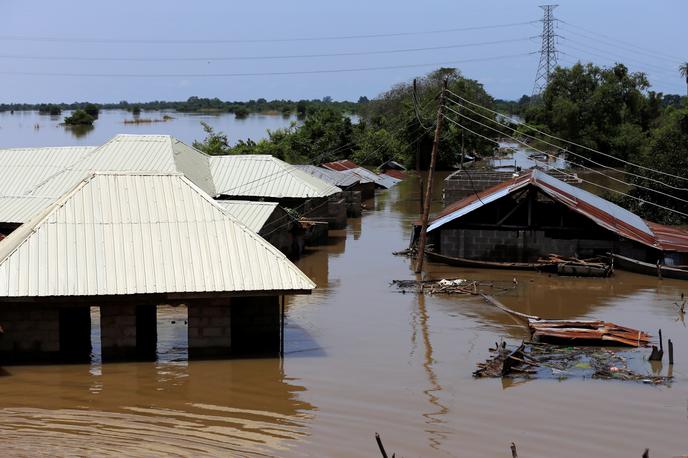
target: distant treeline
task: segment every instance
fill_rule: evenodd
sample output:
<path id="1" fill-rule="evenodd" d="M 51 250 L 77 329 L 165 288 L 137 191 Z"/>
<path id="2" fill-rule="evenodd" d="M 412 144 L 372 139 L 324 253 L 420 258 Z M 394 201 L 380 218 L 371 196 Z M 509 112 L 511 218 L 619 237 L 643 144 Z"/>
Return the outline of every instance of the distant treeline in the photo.
<path id="1" fill-rule="evenodd" d="M 137 112 L 144 110 L 174 110 L 179 112 L 232 113 L 239 117 L 245 116 L 252 113 L 271 113 L 276 114 L 304 116 L 308 113 L 317 111 L 323 108 L 329 108 L 339 112 L 356 113 L 360 104 L 367 101 L 366 97 L 361 97 L 358 102 L 340 101 L 334 101 L 330 98 L 293 101 L 289 100 L 267 100 L 263 98 L 243 102 L 239 101 L 224 101 L 217 98 L 202 98 L 193 96 L 184 101 L 164 101 L 134 102 L 122 101 L 115 103 L 103 103 L 81 102 L 47 104 L 49 103 L 32 104 L 20 103 L 0 104 L 0 111 L 9 111 L 36 110 L 42 113 L 57 115 L 64 110 L 83 110 L 90 106 L 94 106 L 100 109 L 119 109 Z"/>

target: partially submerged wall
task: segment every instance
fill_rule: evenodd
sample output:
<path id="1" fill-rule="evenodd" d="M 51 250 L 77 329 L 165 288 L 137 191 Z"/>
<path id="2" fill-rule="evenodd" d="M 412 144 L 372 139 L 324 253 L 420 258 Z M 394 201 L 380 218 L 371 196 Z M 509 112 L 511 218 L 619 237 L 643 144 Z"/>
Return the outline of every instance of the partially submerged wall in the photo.
<path id="1" fill-rule="evenodd" d="M 553 237 L 542 230 L 510 230 L 488 229 L 460 229 L 441 229 L 439 237 L 440 252 L 448 256 L 491 261 L 518 261 L 522 262 L 535 261 L 541 256 L 545 256 L 551 253 L 567 256 L 585 258 L 606 253 L 614 248 L 614 241 L 576 238 L 557 238 Z"/>

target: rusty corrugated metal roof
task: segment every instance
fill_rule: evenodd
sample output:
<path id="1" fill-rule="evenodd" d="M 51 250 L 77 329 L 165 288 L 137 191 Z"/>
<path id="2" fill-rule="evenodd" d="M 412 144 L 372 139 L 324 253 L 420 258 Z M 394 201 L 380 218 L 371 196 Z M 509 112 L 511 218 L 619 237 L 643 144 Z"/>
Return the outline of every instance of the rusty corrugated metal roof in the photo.
<path id="1" fill-rule="evenodd" d="M 448 206 L 435 216 L 428 227 L 428 231 L 434 230 L 481 207 L 527 186 L 535 186 L 554 200 L 587 217 L 602 227 L 624 237 L 657 249 L 672 251 L 688 252 L 688 232 L 682 229 L 669 227 L 645 221 L 637 215 L 617 205 L 589 192 L 566 183 L 538 170 L 532 170 L 473 195 L 468 196 Z"/>
<path id="2" fill-rule="evenodd" d="M 355 169 L 360 167 L 359 165 L 349 160 L 341 160 L 320 164 L 324 167 L 331 170 L 340 171 Z"/>

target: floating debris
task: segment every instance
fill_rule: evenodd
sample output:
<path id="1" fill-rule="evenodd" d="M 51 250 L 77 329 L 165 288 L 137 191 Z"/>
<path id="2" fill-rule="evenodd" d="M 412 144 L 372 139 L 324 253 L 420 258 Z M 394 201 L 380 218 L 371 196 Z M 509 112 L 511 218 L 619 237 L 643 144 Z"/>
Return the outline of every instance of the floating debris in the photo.
<path id="1" fill-rule="evenodd" d="M 502 310 L 522 320 L 527 328 L 532 340 L 553 343 L 596 345 L 621 345 L 638 347 L 650 345 L 650 335 L 642 331 L 599 320 L 544 320 L 539 317 L 525 314 L 509 309 L 491 296 L 481 294 L 486 300 Z"/>
<path id="2" fill-rule="evenodd" d="M 473 373 L 474 377 L 490 377 L 494 378 L 505 377 L 542 378 L 567 379 L 571 377 L 642 382 L 655 385 L 669 385 L 672 380 L 671 376 L 644 374 L 628 367 L 631 362 L 643 360 L 631 351 L 596 347 L 567 347 L 537 342 L 524 341 L 515 349 L 503 344 L 490 349 L 493 355 L 485 361 L 477 364 L 477 369 Z"/>
<path id="3" fill-rule="evenodd" d="M 426 280 L 393 280 L 391 284 L 394 285 L 404 293 L 409 292 L 423 294 L 456 294 L 477 295 L 482 294 L 482 288 L 488 288 L 493 292 L 497 291 L 501 292 L 513 289 L 516 285 L 511 282 L 500 282 L 481 280 L 473 280 L 458 278 L 454 279 Z"/>

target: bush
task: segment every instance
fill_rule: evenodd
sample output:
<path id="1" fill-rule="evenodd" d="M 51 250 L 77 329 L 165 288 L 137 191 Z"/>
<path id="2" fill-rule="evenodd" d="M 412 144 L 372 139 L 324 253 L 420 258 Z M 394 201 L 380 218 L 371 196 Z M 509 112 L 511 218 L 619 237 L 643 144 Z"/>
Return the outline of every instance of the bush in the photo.
<path id="1" fill-rule="evenodd" d="M 69 116 L 64 119 L 64 124 L 70 126 L 93 125 L 95 118 L 83 110 L 76 110 Z"/>

